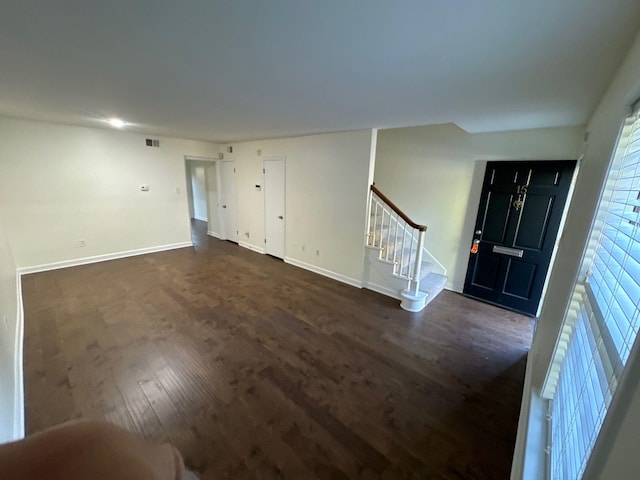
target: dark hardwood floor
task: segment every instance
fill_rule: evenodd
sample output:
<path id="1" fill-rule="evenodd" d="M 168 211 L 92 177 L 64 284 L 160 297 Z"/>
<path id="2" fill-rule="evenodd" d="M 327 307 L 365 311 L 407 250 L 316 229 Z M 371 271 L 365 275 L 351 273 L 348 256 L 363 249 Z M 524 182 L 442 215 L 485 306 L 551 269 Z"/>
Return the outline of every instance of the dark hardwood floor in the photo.
<path id="1" fill-rule="evenodd" d="M 203 479 L 269 478 L 278 479 L 508 479 L 513 450 L 527 353 L 532 337 L 532 319 L 445 291 L 422 313 L 412 314 L 401 310 L 397 301 L 367 290 L 354 288 L 203 234 L 202 223 L 194 228 L 195 247 L 24 276 L 26 417 L 29 434 L 74 418 L 106 419 L 154 440 L 173 442 Z"/>

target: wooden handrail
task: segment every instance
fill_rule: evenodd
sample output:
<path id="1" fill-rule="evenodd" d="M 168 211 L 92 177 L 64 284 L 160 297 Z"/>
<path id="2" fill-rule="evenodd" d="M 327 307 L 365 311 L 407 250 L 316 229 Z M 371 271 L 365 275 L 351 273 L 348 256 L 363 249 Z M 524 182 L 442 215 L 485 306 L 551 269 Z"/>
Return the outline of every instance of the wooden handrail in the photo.
<path id="1" fill-rule="evenodd" d="M 370 187 L 373 192 L 382 200 L 395 212 L 412 227 L 420 231 L 426 231 L 427 229 L 426 225 L 421 225 L 414 222 L 397 206 L 377 188 L 375 184 Z"/>

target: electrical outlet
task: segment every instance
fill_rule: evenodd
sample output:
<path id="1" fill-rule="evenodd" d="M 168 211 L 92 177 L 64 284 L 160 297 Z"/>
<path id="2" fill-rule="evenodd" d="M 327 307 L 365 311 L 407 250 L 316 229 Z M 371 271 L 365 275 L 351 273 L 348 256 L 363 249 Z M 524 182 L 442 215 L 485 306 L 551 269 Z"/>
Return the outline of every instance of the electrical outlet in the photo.
<path id="1" fill-rule="evenodd" d="M 78 239 L 78 246 L 81 247 L 85 247 L 86 245 L 86 243 L 84 239 L 80 239 L 79 241 Z"/>

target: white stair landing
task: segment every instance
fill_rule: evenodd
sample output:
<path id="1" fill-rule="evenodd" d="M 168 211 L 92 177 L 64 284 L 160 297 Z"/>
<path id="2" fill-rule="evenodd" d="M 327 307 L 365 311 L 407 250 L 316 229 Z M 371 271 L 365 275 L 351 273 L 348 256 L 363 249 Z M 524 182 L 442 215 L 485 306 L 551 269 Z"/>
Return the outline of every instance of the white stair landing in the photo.
<path id="1" fill-rule="evenodd" d="M 397 299 L 401 301 L 401 308 L 411 312 L 418 312 L 425 308 L 444 288 L 448 278 L 440 273 L 436 273 L 441 269 L 436 265 L 427 261 L 422 262 L 421 269 L 421 277 L 418 294 L 407 290 L 408 283 L 406 279 L 401 277 L 395 273 L 398 268 L 396 264 L 381 257 L 383 250 L 379 247 L 366 246 L 364 287 L 377 292 Z"/>

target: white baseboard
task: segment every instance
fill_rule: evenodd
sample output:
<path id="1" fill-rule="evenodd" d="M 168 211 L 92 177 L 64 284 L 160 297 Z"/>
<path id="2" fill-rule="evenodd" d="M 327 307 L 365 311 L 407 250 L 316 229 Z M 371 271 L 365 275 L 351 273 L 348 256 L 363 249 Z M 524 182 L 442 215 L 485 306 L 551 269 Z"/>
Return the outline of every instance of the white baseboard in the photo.
<path id="1" fill-rule="evenodd" d="M 21 283 L 21 275 L 16 271 L 17 311 L 17 315 L 15 339 L 14 350 L 14 439 L 17 440 L 24 438 L 25 434 L 24 384 L 23 359 L 24 331 L 24 314 Z"/>
<path id="2" fill-rule="evenodd" d="M 220 239 L 223 237 L 220 235 L 222 234 L 211 231 L 207 231 L 207 235 Z"/>
<path id="3" fill-rule="evenodd" d="M 14 351 L 14 382 L 15 386 L 14 397 L 14 437 L 17 440 L 25 437 L 24 386 L 23 357 L 24 333 L 24 315 L 21 280 L 22 275 L 59 269 L 95 263 L 134 256 L 193 246 L 191 242 L 178 243 L 119 252 L 52 263 L 20 268 L 16 272 L 16 290 L 18 307 Z"/>
<path id="4" fill-rule="evenodd" d="M 76 259 L 39 265 L 19 268 L 17 272 L 21 275 L 41 272 L 71 267 L 124 258 L 158 252 L 176 249 L 189 247 L 193 246 L 192 242 L 182 242 L 178 243 L 137 249 Z"/>
<path id="5" fill-rule="evenodd" d="M 399 300 L 402 300 L 402 298 L 399 291 L 395 291 L 394 289 L 376 284 L 370 283 L 363 283 L 362 287 Z M 444 289 L 448 291 L 453 291 L 458 293 L 462 293 L 461 291 L 459 292 L 450 288 L 445 285 Z"/>
<path id="6" fill-rule="evenodd" d="M 285 257 L 284 262 L 319 274 L 333 279 L 352 286 L 359 288 L 363 286 L 361 281 L 320 267 L 297 260 L 290 257 Z"/>
<path id="7" fill-rule="evenodd" d="M 363 284 L 363 288 L 368 289 L 389 297 L 399 300 L 401 300 L 400 292 L 388 287 L 375 284 L 371 283 Z"/>
<path id="8" fill-rule="evenodd" d="M 239 247 L 240 246 L 248 249 L 258 253 L 265 254 L 266 252 L 265 248 L 256 247 L 256 246 L 246 242 L 240 241 L 238 243 Z"/>

